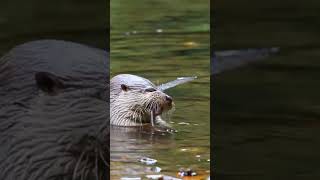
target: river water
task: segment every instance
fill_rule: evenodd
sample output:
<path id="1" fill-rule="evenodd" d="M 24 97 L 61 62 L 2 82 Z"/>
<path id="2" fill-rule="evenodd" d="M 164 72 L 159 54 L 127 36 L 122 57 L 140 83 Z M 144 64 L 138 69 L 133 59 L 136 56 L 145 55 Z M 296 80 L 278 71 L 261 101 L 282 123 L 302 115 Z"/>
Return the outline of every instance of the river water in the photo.
<path id="1" fill-rule="evenodd" d="M 163 83 L 184 76 L 198 76 L 195 81 L 169 89 L 166 93 L 173 97 L 176 105 L 174 113 L 170 120 L 171 125 L 179 132 L 172 135 L 163 135 L 138 132 L 134 130 L 117 128 L 111 128 L 111 179 L 119 179 L 119 177 L 143 177 L 147 174 L 160 174 L 150 171 L 150 167 L 159 167 L 163 170 L 159 173 L 175 177 L 180 168 L 191 168 L 206 177 L 210 171 L 210 52 L 210 29 L 209 0 L 203 0 L 199 1 L 185 0 L 172 1 L 168 0 L 142 0 L 138 1 L 122 0 L 111 0 L 111 34 L 110 38 L 111 52 L 111 76 L 122 73 L 129 73 L 145 77 L 157 84 Z M 137 161 L 143 156 L 158 160 L 156 165 L 144 165 Z"/>

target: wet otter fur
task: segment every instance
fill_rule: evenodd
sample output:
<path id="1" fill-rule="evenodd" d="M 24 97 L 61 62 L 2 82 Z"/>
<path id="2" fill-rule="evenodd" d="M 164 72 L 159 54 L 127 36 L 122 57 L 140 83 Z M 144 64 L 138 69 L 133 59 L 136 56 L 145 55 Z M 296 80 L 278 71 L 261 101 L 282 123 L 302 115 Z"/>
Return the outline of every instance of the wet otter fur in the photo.
<path id="1" fill-rule="evenodd" d="M 71 42 L 52 40 L 41 40 L 27 43 L 16 47 L 0 59 L 0 180 L 54 180 L 97 179 L 101 180 L 109 177 L 109 98 L 109 71 L 108 52 Z"/>
<path id="2" fill-rule="evenodd" d="M 163 119 L 161 116 L 173 108 L 173 101 L 171 97 L 162 91 L 149 80 L 135 75 L 125 74 L 121 74 L 114 77 L 110 80 L 110 99 L 111 125 L 122 126 L 140 126 L 148 124 L 156 125 L 162 127 L 171 128 Z"/>

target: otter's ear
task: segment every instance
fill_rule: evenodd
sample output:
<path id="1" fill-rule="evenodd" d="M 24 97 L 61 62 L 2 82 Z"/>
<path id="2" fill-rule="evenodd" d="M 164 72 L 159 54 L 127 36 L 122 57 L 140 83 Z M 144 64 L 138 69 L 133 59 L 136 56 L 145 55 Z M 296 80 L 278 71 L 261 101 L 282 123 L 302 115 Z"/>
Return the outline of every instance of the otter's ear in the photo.
<path id="1" fill-rule="evenodd" d="M 124 91 L 128 91 L 129 89 L 129 87 L 127 85 L 123 84 L 121 84 L 121 89 Z"/>
<path id="2" fill-rule="evenodd" d="M 50 73 L 46 72 L 38 72 L 35 74 L 35 78 L 37 86 L 43 91 L 51 95 L 53 95 L 57 93 L 58 91 L 64 87 L 62 80 L 58 77 Z"/>

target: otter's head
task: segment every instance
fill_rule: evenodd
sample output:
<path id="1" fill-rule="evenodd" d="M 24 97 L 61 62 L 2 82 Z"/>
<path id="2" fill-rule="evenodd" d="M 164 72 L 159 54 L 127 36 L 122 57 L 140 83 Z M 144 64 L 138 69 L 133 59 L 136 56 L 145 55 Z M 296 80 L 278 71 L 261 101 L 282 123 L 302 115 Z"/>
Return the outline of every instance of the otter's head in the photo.
<path id="1" fill-rule="evenodd" d="M 122 74 L 116 76 L 111 79 L 110 84 L 110 98 L 111 124 L 121 126 L 139 126 L 146 123 L 151 123 L 151 120 L 157 116 L 165 114 L 173 108 L 173 101 L 171 97 L 160 90 L 156 87 L 153 83 L 146 79 L 138 76 L 126 74 Z"/>

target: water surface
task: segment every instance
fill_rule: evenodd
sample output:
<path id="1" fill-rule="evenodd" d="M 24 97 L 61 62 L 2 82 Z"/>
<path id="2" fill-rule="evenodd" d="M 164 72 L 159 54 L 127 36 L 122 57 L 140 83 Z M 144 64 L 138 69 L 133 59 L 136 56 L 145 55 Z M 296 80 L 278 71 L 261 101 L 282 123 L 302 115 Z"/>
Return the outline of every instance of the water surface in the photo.
<path id="1" fill-rule="evenodd" d="M 107 8 L 108 2 L 104 1 L 97 1 L 93 2 L 89 1 L 60 0 L 49 2 L 45 2 L 41 0 L 19 1 L 21 0 L 12 0 L 8 1 L 0 1 L 0 55 L 2 55 L 10 49 L 15 46 L 29 41 L 43 39 L 51 39 L 66 40 L 80 43 L 104 49 L 109 48 L 109 38 L 108 34 L 109 24 L 109 8 Z"/>

